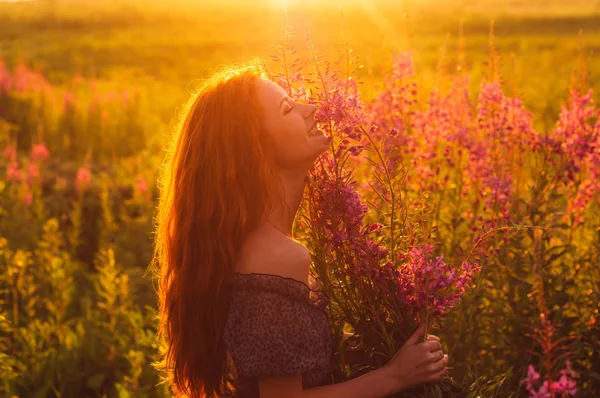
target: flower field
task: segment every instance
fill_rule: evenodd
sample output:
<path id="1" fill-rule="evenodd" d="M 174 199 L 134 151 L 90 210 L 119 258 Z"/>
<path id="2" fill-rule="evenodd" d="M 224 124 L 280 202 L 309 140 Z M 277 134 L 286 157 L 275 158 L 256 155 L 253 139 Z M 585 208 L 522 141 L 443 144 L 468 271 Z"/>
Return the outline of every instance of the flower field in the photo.
<path id="1" fill-rule="evenodd" d="M 450 358 L 449 376 L 441 383 L 398 396 L 515 397 L 596 397 L 600 395 L 600 133 L 599 80 L 600 12 L 592 14 L 591 2 L 574 2 L 571 10 L 547 1 L 547 14 L 539 15 L 514 0 L 515 14 L 505 13 L 490 23 L 493 12 L 474 0 L 472 14 L 448 0 L 449 13 L 433 15 L 417 4 L 404 10 L 388 8 L 389 20 L 377 19 L 357 27 L 364 14 L 350 6 L 341 19 L 336 9 L 290 8 L 282 31 L 281 14 L 262 5 L 230 12 L 213 5 L 167 14 L 156 4 L 143 11 L 136 2 L 122 8 L 105 4 L 79 11 L 41 4 L 0 4 L 0 302 L 0 397 L 170 397 L 151 363 L 157 358 L 155 287 L 148 268 L 152 257 L 153 218 L 158 194 L 156 180 L 176 113 L 187 96 L 186 86 L 223 64 L 261 56 L 273 78 L 296 99 L 316 104 L 320 127 L 334 138 L 331 148 L 312 169 L 294 233 L 312 252 L 314 272 L 331 300 L 330 313 L 338 347 L 331 378 L 338 383 L 383 365 L 420 322 L 440 338 Z M 257 31 L 259 14 L 270 24 Z M 243 11 L 256 18 L 242 24 Z M 342 331 L 354 333 L 342 340 Z"/>

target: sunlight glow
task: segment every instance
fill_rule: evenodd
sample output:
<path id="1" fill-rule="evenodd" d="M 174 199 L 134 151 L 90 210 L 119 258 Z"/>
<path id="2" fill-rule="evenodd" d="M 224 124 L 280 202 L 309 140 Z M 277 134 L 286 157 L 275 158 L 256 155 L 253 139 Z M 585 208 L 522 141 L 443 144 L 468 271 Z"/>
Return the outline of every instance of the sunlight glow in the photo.
<path id="1" fill-rule="evenodd" d="M 319 5 L 323 5 L 332 6 L 339 5 L 337 6 L 353 5 L 371 2 L 373 0 L 269 0 L 272 5 L 281 8 L 285 8 L 296 5 L 312 5 L 310 6 Z"/>
<path id="2" fill-rule="evenodd" d="M 400 3 L 403 0 L 267 0 L 275 7 L 280 8 L 285 10 L 289 7 L 297 5 L 311 5 L 309 6 L 321 5 L 330 7 L 336 5 L 342 8 L 345 6 L 350 6 L 360 8 L 364 10 L 366 16 L 380 26 L 386 37 L 392 38 L 394 41 L 398 42 L 400 36 L 397 30 L 384 13 L 377 6 L 383 4 L 390 2 Z M 405 46 L 406 42 L 401 44 Z M 422 1 L 426 0 L 418 0 Z"/>

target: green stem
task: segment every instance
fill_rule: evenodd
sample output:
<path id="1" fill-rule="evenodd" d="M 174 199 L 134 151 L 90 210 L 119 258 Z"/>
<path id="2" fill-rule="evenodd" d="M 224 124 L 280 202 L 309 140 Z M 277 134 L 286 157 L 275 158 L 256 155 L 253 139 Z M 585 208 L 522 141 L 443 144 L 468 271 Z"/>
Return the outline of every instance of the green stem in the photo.
<path id="1" fill-rule="evenodd" d="M 395 221 L 396 213 L 395 215 L 396 199 L 395 192 L 393 188 L 392 178 L 388 167 L 385 161 L 381 152 L 368 132 L 361 126 L 360 128 L 364 135 L 366 136 L 378 157 L 380 161 L 385 174 L 391 199 L 390 222 L 390 248 L 391 258 L 394 259 L 396 258 L 395 253 Z"/>

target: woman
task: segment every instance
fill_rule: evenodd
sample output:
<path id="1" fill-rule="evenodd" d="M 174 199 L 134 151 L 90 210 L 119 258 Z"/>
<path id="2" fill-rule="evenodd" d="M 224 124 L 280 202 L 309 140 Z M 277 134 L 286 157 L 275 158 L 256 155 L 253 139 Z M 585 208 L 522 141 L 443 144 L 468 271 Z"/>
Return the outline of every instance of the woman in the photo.
<path id="1" fill-rule="evenodd" d="M 448 358 L 443 354 L 438 338 L 430 335 L 425 342 L 417 342 L 424 329 L 419 329 L 385 367 L 347 382 L 332 385 L 328 383 L 327 371 L 333 345 L 325 309 L 328 300 L 323 293 L 308 286 L 310 256 L 306 248 L 291 238 L 292 223 L 301 200 L 307 171 L 319 155 L 329 147 L 330 139 L 318 130 L 313 115 L 316 107 L 292 101 L 281 87 L 265 78 L 259 65 L 252 65 L 217 73 L 193 95 L 185 109 L 162 175 L 161 197 L 157 219 L 155 260 L 159 268 L 160 335 L 163 346 L 163 358 L 159 366 L 167 375 L 167 379 L 177 396 L 201 397 L 306 398 L 367 398 L 384 397 L 417 384 L 439 380 L 445 372 Z"/>

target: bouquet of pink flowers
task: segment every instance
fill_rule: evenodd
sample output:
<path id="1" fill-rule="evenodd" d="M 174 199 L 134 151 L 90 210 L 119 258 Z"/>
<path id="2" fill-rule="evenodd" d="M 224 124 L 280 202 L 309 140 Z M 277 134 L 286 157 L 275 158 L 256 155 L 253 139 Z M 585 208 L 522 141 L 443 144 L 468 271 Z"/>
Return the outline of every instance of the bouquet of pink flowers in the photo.
<path id="1" fill-rule="evenodd" d="M 360 98 L 356 81 L 349 77 L 349 59 L 346 79 L 340 79 L 310 46 L 311 55 L 317 70 L 315 80 L 301 76 L 298 60 L 290 61 L 295 51 L 289 46 L 289 33 L 284 29 L 284 36 L 272 58 L 283 65 L 283 71 L 270 75 L 294 97 L 317 105 L 316 118 L 323 131 L 333 138 L 330 150 L 319 158 L 314 169 L 310 172 L 306 204 L 298 226 L 309 234 L 304 237 L 313 256 L 313 271 L 318 277 L 321 287 L 330 298 L 330 317 L 339 340 L 338 355 L 334 371 L 336 382 L 348 379 L 385 365 L 420 324 L 430 325 L 456 303 L 480 268 L 467 257 L 457 265 L 446 262 L 432 236 L 436 229 L 427 226 L 420 216 L 428 209 L 426 199 L 408 200 L 403 186 L 407 170 L 388 141 L 399 133 L 396 129 L 382 130 L 369 116 L 365 104 Z M 397 396 L 455 396 L 461 389 L 449 378 L 443 382 L 424 386 Z M 369 170 L 370 176 L 357 176 L 354 172 L 354 162 L 369 162 L 359 170 Z M 314 95 L 310 95 L 309 84 L 320 86 Z M 342 339 L 343 330 L 354 332 L 350 338 Z M 357 177 L 364 181 L 360 190 L 356 181 Z"/>
<path id="2" fill-rule="evenodd" d="M 452 307 L 465 291 L 480 266 L 467 260 L 456 266 L 444 261 L 444 255 L 439 253 L 426 226 L 419 222 L 418 215 L 423 202 L 407 203 L 402 190 L 404 167 L 386 153 L 375 125 L 365 126 L 366 120 L 360 116 L 363 106 L 360 102 L 355 81 L 351 80 L 327 87 L 313 99 L 318 106 L 317 117 L 320 124 L 334 139 L 331 152 L 324 155 L 310 175 L 307 215 L 303 221 L 309 234 L 308 243 L 313 255 L 315 272 L 318 276 L 322 287 L 331 299 L 331 317 L 339 335 L 344 328 L 353 330 L 353 336 L 340 342 L 337 375 L 341 379 L 354 377 L 384 365 L 421 323 L 429 324 Z M 370 190 L 358 192 L 351 165 L 352 158 L 361 153 L 370 162 L 373 182 L 368 184 Z M 452 396 L 460 390 L 450 380 L 407 392 L 411 396 Z M 369 210 L 377 211 L 377 222 L 366 222 Z M 367 202 L 365 198 L 370 192 L 373 198 Z"/>

